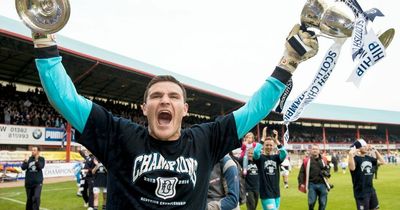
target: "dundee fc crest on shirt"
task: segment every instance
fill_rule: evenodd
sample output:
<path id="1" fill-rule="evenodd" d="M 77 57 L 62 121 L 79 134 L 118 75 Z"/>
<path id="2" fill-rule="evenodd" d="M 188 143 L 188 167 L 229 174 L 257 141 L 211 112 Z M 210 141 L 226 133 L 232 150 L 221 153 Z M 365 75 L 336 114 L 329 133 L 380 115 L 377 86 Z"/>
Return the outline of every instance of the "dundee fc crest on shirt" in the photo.
<path id="1" fill-rule="evenodd" d="M 176 193 L 176 185 L 178 181 L 178 178 L 174 177 L 159 177 L 155 180 L 157 180 L 157 184 L 156 193 L 155 191 L 156 196 L 162 198 L 162 199 L 166 199 L 174 197 Z"/>

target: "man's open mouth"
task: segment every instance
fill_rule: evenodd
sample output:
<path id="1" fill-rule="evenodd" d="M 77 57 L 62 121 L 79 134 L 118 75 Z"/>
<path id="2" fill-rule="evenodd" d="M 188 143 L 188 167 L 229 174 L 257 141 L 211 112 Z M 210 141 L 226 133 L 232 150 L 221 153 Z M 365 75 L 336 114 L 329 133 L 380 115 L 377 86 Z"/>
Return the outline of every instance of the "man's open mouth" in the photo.
<path id="1" fill-rule="evenodd" d="M 170 112 L 166 111 L 161 111 L 158 115 L 158 124 L 161 125 L 169 125 L 170 121 L 171 123 L 172 118 L 172 114 Z"/>

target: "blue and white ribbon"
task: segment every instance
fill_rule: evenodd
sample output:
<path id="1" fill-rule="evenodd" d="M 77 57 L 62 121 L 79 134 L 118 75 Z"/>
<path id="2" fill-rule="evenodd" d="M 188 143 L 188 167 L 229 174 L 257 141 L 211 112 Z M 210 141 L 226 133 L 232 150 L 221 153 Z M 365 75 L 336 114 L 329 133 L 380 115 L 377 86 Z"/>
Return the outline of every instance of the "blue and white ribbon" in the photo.
<path id="1" fill-rule="evenodd" d="M 361 55 L 363 51 L 364 41 L 365 38 L 368 33 L 367 28 L 368 21 L 369 19 L 372 23 L 376 17 L 379 16 L 384 16 L 382 12 L 378 9 L 377 8 L 373 8 L 369 10 L 364 12 L 363 10 L 357 1 L 358 0 L 337 0 L 337 1 L 345 3 L 353 12 L 356 18 L 354 24 L 351 41 L 352 39 L 352 59 L 354 60 Z"/>
<path id="2" fill-rule="evenodd" d="M 286 131 L 284 135 L 284 144 L 286 145 L 289 140 L 289 131 L 288 127 L 289 123 L 297 120 L 301 115 L 306 106 L 310 104 L 318 95 L 322 90 L 324 86 L 328 80 L 337 62 L 341 49 L 343 45 L 347 38 L 337 38 L 333 41 L 335 41 L 325 55 L 315 76 L 312 82 L 306 90 L 299 95 L 285 111 L 283 117 L 284 124 L 286 125 Z"/>
<path id="3" fill-rule="evenodd" d="M 364 47 L 361 54 L 357 57 L 359 57 L 359 62 L 358 64 L 348 79 L 347 82 L 351 82 L 358 87 L 359 87 L 361 80 L 367 72 L 369 68 L 386 56 L 385 49 L 385 48 L 375 34 L 373 30 L 371 30 L 367 35 L 364 40 Z"/>

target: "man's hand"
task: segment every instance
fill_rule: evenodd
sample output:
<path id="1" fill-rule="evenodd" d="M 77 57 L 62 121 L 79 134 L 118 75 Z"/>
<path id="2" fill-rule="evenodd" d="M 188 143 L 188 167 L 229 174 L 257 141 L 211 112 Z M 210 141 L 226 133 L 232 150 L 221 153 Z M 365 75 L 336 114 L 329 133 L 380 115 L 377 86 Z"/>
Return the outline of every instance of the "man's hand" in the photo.
<path id="1" fill-rule="evenodd" d="M 278 131 L 274 129 L 272 132 L 273 132 L 273 138 L 276 145 L 280 145 L 280 143 L 278 139 Z"/>
<path id="2" fill-rule="evenodd" d="M 221 203 L 218 201 L 213 201 L 209 202 L 207 206 L 207 210 L 220 210 L 221 208 Z"/>
<path id="3" fill-rule="evenodd" d="M 36 32 L 32 32 L 32 38 L 34 45 L 35 48 L 40 48 L 49 47 L 57 44 L 55 34 L 44 34 Z"/>
<path id="4" fill-rule="evenodd" d="M 349 152 L 349 156 L 352 157 L 353 157 L 357 154 L 359 150 L 354 148 L 351 148 Z"/>
<path id="5" fill-rule="evenodd" d="M 26 153 L 24 156 L 24 162 L 27 162 L 28 160 L 28 155 Z"/>
<path id="6" fill-rule="evenodd" d="M 375 147 L 369 144 L 368 144 L 367 148 L 368 146 L 368 151 L 372 152 L 370 153 L 375 153 L 377 151 Z"/>
<path id="7" fill-rule="evenodd" d="M 286 40 L 285 47 L 286 48 L 283 56 L 278 66 L 292 73 L 294 72 L 298 65 L 300 63 L 316 55 L 318 51 L 318 42 L 316 36 L 308 32 L 301 29 L 299 24 L 296 24 L 292 29 L 288 36 Z M 298 36 L 301 45 L 305 46 L 308 49 L 304 55 L 299 55 L 299 54 L 288 42 L 290 38 L 295 37 L 293 36 Z"/>

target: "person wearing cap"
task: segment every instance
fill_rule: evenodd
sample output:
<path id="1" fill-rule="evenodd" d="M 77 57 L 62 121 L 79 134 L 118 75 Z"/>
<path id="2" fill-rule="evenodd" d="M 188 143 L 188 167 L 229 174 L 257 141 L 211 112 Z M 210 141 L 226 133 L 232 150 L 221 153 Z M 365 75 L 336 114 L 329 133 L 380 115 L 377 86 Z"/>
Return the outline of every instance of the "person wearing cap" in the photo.
<path id="1" fill-rule="evenodd" d="M 379 209 L 379 204 L 376 192 L 373 186 L 373 179 L 374 171 L 377 165 L 384 165 L 384 160 L 381 154 L 372 146 L 367 144 L 365 140 L 361 139 L 357 139 L 353 144 L 350 150 L 349 155 L 349 167 L 351 174 L 352 179 L 354 196 L 356 201 L 357 210 Z M 369 156 L 371 152 L 375 154 L 376 158 Z"/>

